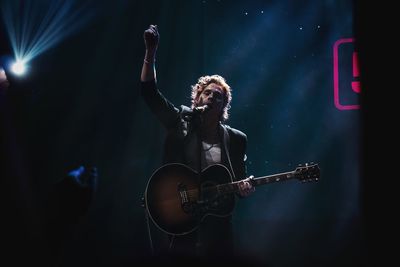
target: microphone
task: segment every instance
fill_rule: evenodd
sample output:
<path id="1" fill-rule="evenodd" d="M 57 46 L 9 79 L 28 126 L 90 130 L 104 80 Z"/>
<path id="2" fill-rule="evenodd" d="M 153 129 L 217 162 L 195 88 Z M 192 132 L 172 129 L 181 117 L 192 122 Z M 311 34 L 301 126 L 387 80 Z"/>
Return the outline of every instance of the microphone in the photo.
<path id="1" fill-rule="evenodd" d="M 211 108 L 209 105 L 202 105 L 204 106 L 195 107 L 193 108 L 193 112 L 199 114 L 205 113 L 207 111 Z"/>

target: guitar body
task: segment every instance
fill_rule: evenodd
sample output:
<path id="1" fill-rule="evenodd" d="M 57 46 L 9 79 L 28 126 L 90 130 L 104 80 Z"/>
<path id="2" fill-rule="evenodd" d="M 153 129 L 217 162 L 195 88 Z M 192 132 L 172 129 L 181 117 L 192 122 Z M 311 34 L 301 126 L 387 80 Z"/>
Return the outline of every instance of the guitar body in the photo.
<path id="1" fill-rule="evenodd" d="M 223 217 L 229 216 L 232 212 L 235 204 L 235 197 L 233 193 L 227 194 L 218 194 L 216 185 L 230 183 L 232 182 L 230 173 L 225 166 L 218 164 L 210 166 L 201 172 L 200 174 L 185 165 L 177 163 L 173 163 L 162 166 L 153 174 L 148 182 L 145 193 L 145 201 L 147 210 L 152 220 L 159 229 L 169 234 L 176 235 L 183 235 L 194 231 L 205 217 L 209 215 Z"/>
<path id="2" fill-rule="evenodd" d="M 149 180 L 145 192 L 145 203 L 147 211 L 155 225 L 161 230 L 169 234 L 176 235 L 182 235 L 187 234 L 195 230 L 206 216 L 213 216 L 224 217 L 228 216 L 232 213 L 235 203 L 235 197 L 234 193 L 239 191 L 239 181 L 233 182 L 230 173 L 226 167 L 219 164 L 213 165 L 208 167 L 200 173 L 197 172 L 183 164 L 175 163 L 165 165 L 156 170 Z M 303 182 L 312 181 L 317 181 L 320 177 L 320 170 L 318 164 L 314 164 L 308 165 L 308 163 L 304 166 L 299 166 L 293 171 L 255 178 L 253 176 L 250 181 L 253 186 L 257 186 L 270 183 L 285 181 L 292 179 L 297 179 Z"/>

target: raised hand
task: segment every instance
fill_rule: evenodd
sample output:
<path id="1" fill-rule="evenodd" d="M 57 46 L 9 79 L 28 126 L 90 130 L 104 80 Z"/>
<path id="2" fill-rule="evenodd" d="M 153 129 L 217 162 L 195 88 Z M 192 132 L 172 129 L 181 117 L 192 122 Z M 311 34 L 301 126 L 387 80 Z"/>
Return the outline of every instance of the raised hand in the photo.
<path id="1" fill-rule="evenodd" d="M 157 25 L 150 25 L 149 28 L 144 31 L 144 40 L 146 48 L 149 52 L 155 52 L 158 46 L 159 40 L 159 35 Z"/>

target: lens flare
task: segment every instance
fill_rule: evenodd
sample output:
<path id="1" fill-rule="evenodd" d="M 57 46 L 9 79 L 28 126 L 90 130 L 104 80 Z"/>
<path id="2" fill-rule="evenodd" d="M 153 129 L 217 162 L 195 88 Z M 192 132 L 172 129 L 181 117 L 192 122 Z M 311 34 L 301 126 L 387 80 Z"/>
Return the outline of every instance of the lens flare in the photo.
<path id="1" fill-rule="evenodd" d="M 22 76 L 24 73 L 25 75 L 26 70 L 26 66 L 24 62 L 22 61 L 16 61 L 16 62 L 12 64 L 11 69 L 15 75 Z"/>

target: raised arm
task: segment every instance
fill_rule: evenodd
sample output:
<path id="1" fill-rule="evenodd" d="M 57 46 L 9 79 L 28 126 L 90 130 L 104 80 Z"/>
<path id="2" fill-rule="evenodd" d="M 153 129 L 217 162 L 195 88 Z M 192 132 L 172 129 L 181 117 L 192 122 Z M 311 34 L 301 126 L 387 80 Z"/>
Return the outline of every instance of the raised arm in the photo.
<path id="1" fill-rule="evenodd" d="M 156 80 L 155 60 L 159 39 L 159 35 L 157 27 L 157 25 L 150 25 L 148 29 L 144 31 L 144 40 L 146 49 L 141 75 L 141 81 L 144 82 L 154 80 Z"/>
<path id="2" fill-rule="evenodd" d="M 166 128 L 170 129 L 178 124 L 179 116 L 179 111 L 172 103 L 168 101 L 158 89 L 157 86 L 155 64 L 156 53 L 159 41 L 159 33 L 156 25 L 150 25 L 149 28 L 144 31 L 144 40 L 146 48 L 145 56 L 142 68 L 141 77 L 141 94 L 150 109 L 162 123 Z"/>

